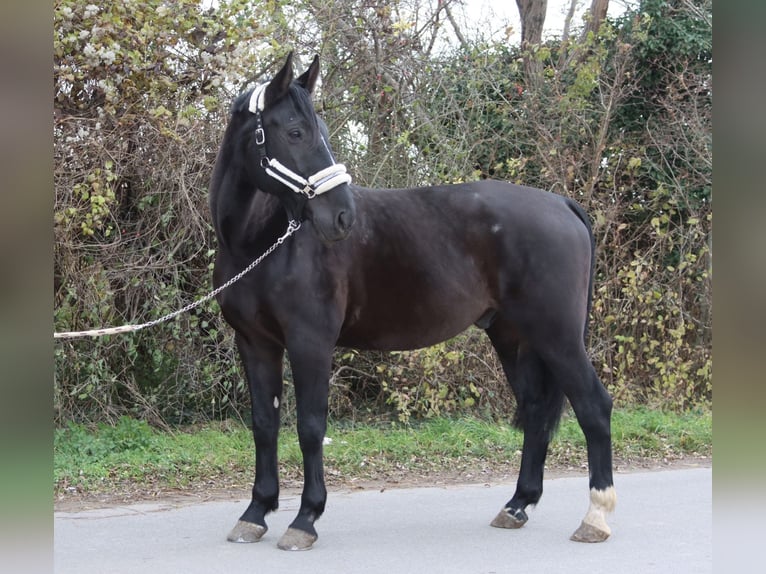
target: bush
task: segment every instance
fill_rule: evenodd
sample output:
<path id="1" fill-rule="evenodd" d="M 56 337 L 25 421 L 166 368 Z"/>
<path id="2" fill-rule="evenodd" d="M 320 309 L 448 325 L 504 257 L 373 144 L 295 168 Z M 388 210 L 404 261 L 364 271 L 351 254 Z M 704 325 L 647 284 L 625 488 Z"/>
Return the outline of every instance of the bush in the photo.
<path id="1" fill-rule="evenodd" d="M 207 186 L 231 100 L 244 86 L 275 67 L 290 43 L 298 53 L 322 52 L 324 71 L 318 108 L 328 122 L 336 150 L 360 184 L 387 187 L 465 181 L 491 176 L 546 189 L 578 200 L 591 216 L 597 245 L 596 286 L 590 333 L 593 364 L 618 403 L 637 402 L 677 409 L 711 401 L 712 327 L 712 22 L 710 1 L 666 2 L 646 0 L 619 20 L 608 22 L 581 44 L 551 40 L 528 53 L 502 43 L 475 42 L 439 52 L 421 39 L 441 33 L 436 18 L 419 29 L 397 16 L 408 11 L 376 10 L 360 0 L 269 4 L 269 12 L 236 0 L 200 12 L 196 0 L 178 1 L 171 12 L 161 0 L 138 3 L 63 0 L 54 9 L 55 144 L 54 269 L 55 329 L 61 331 L 152 320 L 207 294 L 215 246 L 207 209 Z M 173 322 L 131 335 L 56 342 L 54 396 L 56 421 L 117 421 L 125 413 L 161 424 L 237 416 L 248 419 L 247 391 L 231 331 L 212 301 Z M 338 350 L 331 380 L 331 413 L 337 417 L 388 417 L 400 420 L 472 411 L 488 416 L 506 416 L 514 404 L 489 342 L 477 329 L 432 348 L 392 354 Z M 293 396 L 286 364 L 285 412 L 292 417 Z M 301 9 L 312 18 L 287 18 Z M 414 15 L 427 7 L 408 3 Z M 531 57 L 539 66 L 523 66 Z"/>
<path id="2" fill-rule="evenodd" d="M 358 416 L 391 417 L 401 422 L 409 422 L 411 418 L 427 418 L 465 413 L 478 413 L 490 417 L 508 416 L 514 402 L 498 360 L 487 337 L 478 328 L 471 328 L 455 338 L 428 348 L 393 353 L 345 351 L 337 352 L 331 389 L 331 414 L 337 418 L 351 418 Z"/>

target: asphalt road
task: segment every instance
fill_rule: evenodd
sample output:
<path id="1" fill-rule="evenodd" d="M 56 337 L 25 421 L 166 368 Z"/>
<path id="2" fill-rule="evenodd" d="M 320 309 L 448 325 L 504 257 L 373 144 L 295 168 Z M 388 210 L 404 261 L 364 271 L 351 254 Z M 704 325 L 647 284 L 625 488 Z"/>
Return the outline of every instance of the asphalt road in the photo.
<path id="1" fill-rule="evenodd" d="M 521 573 L 671 573 L 675 574 L 712 572 L 712 468 L 627 473 L 615 475 L 618 500 L 617 509 L 609 519 L 613 537 L 601 544 L 572 543 L 568 536 L 577 528 L 588 507 L 587 476 L 546 480 L 541 504 L 529 511 L 529 521 L 521 530 L 503 530 L 489 527 L 490 521 L 512 493 L 514 484 L 504 484 L 330 492 L 326 514 L 316 523 L 320 537 L 312 550 L 305 552 L 283 552 L 275 545 L 298 509 L 299 497 L 287 496 L 280 500 L 280 510 L 269 517 L 269 531 L 261 542 L 254 544 L 230 544 L 224 539 L 249 501 L 214 501 L 197 504 L 144 504 L 78 512 L 54 512 L 54 553 L 55 573 L 140 573 L 308 573 L 312 574 L 375 573 L 460 574 Z"/>

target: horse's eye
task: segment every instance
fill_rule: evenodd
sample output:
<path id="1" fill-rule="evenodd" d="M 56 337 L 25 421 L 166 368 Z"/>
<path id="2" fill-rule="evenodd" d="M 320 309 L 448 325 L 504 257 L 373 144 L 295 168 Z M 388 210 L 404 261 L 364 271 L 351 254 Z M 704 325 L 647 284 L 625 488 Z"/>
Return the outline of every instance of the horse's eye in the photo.
<path id="1" fill-rule="evenodd" d="M 301 139 L 302 135 L 301 131 L 297 129 L 292 129 L 294 130 L 289 131 L 288 136 L 293 140 L 297 140 Z"/>

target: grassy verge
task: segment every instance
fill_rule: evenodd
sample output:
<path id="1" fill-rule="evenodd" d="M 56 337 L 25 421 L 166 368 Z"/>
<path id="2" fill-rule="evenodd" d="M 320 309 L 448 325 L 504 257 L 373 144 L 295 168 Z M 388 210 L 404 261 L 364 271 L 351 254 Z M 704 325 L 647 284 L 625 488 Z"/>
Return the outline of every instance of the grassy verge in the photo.
<path id="1" fill-rule="evenodd" d="M 111 495 L 123 499 L 146 498 L 179 491 L 199 491 L 212 488 L 250 489 L 253 469 L 253 451 L 251 434 L 242 424 L 218 423 L 172 432 L 156 431 L 142 421 L 124 418 L 115 425 L 89 429 L 76 424 L 56 430 L 54 438 L 54 494 L 57 500 L 80 497 Z M 523 435 L 509 425 L 470 418 L 430 420 L 408 426 L 331 424 L 327 434 L 331 442 L 325 446 L 326 473 L 329 485 L 350 485 L 358 481 L 417 482 L 443 478 L 459 480 L 486 479 L 506 474 L 516 475 Z M 615 411 L 613 418 L 613 440 L 616 465 L 621 468 L 690 457 L 712 457 L 712 412 L 704 411 L 677 414 L 641 409 Z M 547 466 L 552 471 L 585 468 L 586 458 L 584 437 L 573 417 L 569 415 L 564 418 L 550 449 Z M 284 486 L 297 486 L 301 478 L 302 464 L 296 433 L 291 429 L 282 429 L 279 447 L 280 471 Z"/>

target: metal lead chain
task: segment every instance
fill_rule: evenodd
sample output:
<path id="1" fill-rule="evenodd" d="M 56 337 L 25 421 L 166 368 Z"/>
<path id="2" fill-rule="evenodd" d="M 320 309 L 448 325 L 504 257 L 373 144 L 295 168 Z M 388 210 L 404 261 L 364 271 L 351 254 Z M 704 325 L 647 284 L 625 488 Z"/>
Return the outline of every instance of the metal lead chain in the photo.
<path id="1" fill-rule="evenodd" d="M 69 339 L 89 336 L 94 337 L 138 331 L 168 321 L 197 307 L 208 301 L 230 286 L 238 281 L 258 265 L 278 247 L 284 243 L 289 237 L 299 229 L 302 224 L 298 221 L 291 220 L 285 233 L 261 255 L 239 273 L 231 278 L 223 284 L 198 300 L 178 310 L 165 315 L 157 319 L 141 324 L 95 329 L 91 330 L 54 333 L 54 339 Z"/>

